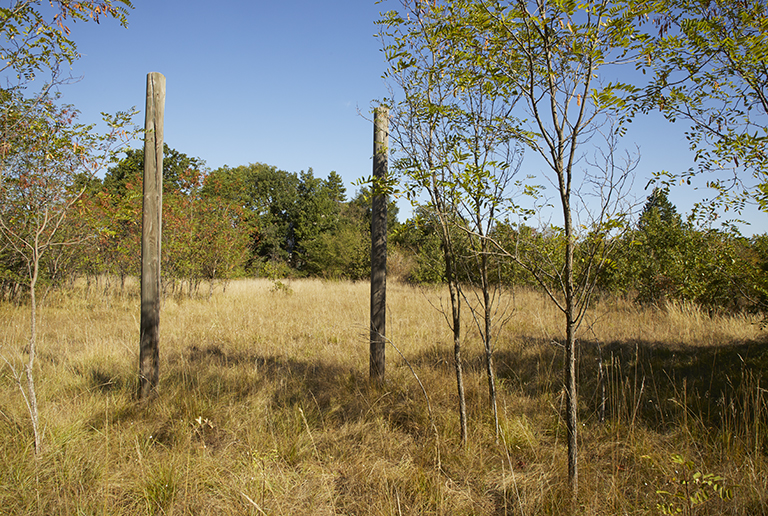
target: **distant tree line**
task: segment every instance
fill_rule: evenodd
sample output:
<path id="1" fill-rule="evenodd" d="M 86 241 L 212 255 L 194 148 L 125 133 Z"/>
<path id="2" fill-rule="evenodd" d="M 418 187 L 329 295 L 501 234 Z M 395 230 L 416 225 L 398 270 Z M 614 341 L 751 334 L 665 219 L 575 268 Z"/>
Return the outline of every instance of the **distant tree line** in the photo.
<path id="1" fill-rule="evenodd" d="M 164 225 L 162 269 L 166 293 L 178 291 L 197 292 L 200 285 L 246 276 L 259 276 L 272 278 L 297 277 L 362 280 L 370 275 L 370 196 L 365 187 L 348 200 L 342 178 L 333 170 L 325 179 L 315 176 L 312 169 L 293 174 L 262 163 L 206 171 L 203 161 L 166 146 L 164 161 Z M 704 229 L 679 215 L 662 188 L 652 191 L 635 225 L 615 239 L 613 254 L 598 283 L 599 292 L 624 296 L 643 303 L 660 304 L 672 300 L 694 302 L 713 311 L 764 311 L 768 302 L 768 234 L 745 238 L 734 229 Z M 139 273 L 142 190 L 143 151 L 128 149 L 122 159 L 108 170 L 104 179 L 77 177 L 69 188 L 87 190 L 61 229 L 81 245 L 59 246 L 42 260 L 41 284 L 59 286 L 84 276 L 89 282 L 105 275 L 123 286 L 126 279 Z M 415 284 L 443 284 L 445 267 L 436 218 L 427 207 L 417 207 L 411 217 L 401 224 L 397 219 L 397 206 L 392 202 L 389 211 L 390 244 L 395 278 Z M 556 249 L 564 243 L 561 228 L 536 229 L 523 225 L 498 222 L 490 235 L 501 244 Z M 0 285 L 4 299 L 16 299 L 25 294 L 25 265 L 5 243 L 0 248 Z M 490 258 L 490 280 L 501 286 L 539 286 L 532 273 L 514 265 L 512 261 Z M 476 258 L 469 236 L 456 228 L 455 239 L 461 281 L 469 285 L 478 283 L 471 260 Z"/>
<path id="2" fill-rule="evenodd" d="M 370 201 L 365 188 L 348 200 L 342 178 L 333 170 L 326 179 L 315 177 L 312 169 L 297 174 L 259 163 L 236 167 L 224 167 L 211 171 L 205 169 L 204 162 L 165 145 L 164 168 L 162 269 L 164 290 L 196 292 L 202 282 L 224 281 L 242 276 L 342 278 L 356 280 L 369 276 Z M 126 278 L 140 274 L 143 150 L 128 149 L 121 160 L 108 169 L 103 179 L 83 175 L 73 178 L 68 189 L 86 189 L 60 229 L 79 245 L 59 246 L 44 259 L 41 281 L 49 286 L 58 286 L 84 276 L 89 282 L 103 276 L 116 279 L 124 287 Z M 0 289 L 5 299 L 17 298 L 25 293 L 25 266 L 4 241 L 0 249 Z M 397 207 L 391 204 L 392 227 L 396 227 Z"/>
<path id="3" fill-rule="evenodd" d="M 743 237 L 733 226 L 717 229 L 702 227 L 692 218 L 684 219 L 670 201 L 665 189 L 655 189 L 649 196 L 636 222 L 618 236 L 610 237 L 613 251 L 597 282 L 598 293 L 623 296 L 639 303 L 661 305 L 671 301 L 695 303 L 712 312 L 765 312 L 768 308 L 768 234 Z M 417 209 L 415 216 L 399 226 L 391 239 L 401 252 L 408 252 L 414 265 L 408 273 L 408 280 L 415 283 L 438 283 L 443 281 L 444 267 L 435 222 L 426 211 Z M 553 251 L 564 245 L 562 229 L 554 226 L 543 229 L 508 223 L 497 223 L 490 236 L 505 247 L 524 246 Z M 491 280 L 505 286 L 539 287 L 532 273 L 506 260 L 491 258 Z M 476 256 L 467 237 L 457 230 L 454 241 L 465 264 L 459 269 L 465 284 L 478 284 L 469 261 Z M 585 238 L 576 246 L 576 280 L 585 272 L 578 268 L 587 261 L 579 257 L 579 248 L 586 248 Z M 547 257 L 557 257 L 557 252 L 548 252 Z"/>

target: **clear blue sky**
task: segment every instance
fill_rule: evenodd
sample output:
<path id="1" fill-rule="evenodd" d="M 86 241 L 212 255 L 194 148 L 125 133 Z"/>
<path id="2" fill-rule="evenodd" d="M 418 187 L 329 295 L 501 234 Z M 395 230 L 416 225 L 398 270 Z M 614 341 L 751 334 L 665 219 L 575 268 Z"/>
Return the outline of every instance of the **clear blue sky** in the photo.
<path id="1" fill-rule="evenodd" d="M 391 0 L 376 4 L 374 0 L 298 0 L 266 1 L 134 0 L 127 29 L 112 21 L 72 24 L 72 35 L 83 57 L 72 66 L 71 73 L 82 80 L 62 88 L 63 100 L 81 109 L 83 122 L 97 122 L 100 111 L 113 112 L 135 106 L 141 111 L 135 122 L 142 127 L 147 73 L 157 71 L 166 75 L 165 142 L 177 150 L 204 160 L 210 169 L 262 162 L 293 173 L 313 167 L 316 176 L 325 177 L 333 169 L 341 175 L 351 196 L 356 189 L 350 183 L 372 172 L 372 124 L 369 119 L 372 102 L 389 94 L 382 77 L 387 65 L 376 35 L 379 12 L 396 8 L 399 3 Z M 692 156 L 683 135 L 684 126 L 670 126 L 659 117 L 634 121 L 626 144 L 639 144 L 642 157 L 635 182 L 637 197 L 649 195 L 642 190 L 654 171 L 663 169 L 680 172 L 692 166 Z M 706 193 L 688 186 L 672 189 L 672 200 L 683 214 Z M 745 234 L 768 232 L 768 216 L 752 210 L 742 216 L 753 223 L 743 230 Z M 524 164 L 525 173 L 538 174 L 538 163 L 530 160 Z"/>
<path id="2" fill-rule="evenodd" d="M 334 169 L 348 182 L 371 172 L 372 124 L 366 120 L 373 100 L 384 96 L 386 90 L 381 77 L 385 66 L 374 24 L 380 9 L 370 0 L 327 0 L 322 2 L 302 0 L 262 1 L 134 0 L 127 30 L 112 22 L 74 24 L 72 35 L 83 57 L 72 66 L 71 74 L 83 80 L 62 88 L 64 99 L 82 110 L 84 122 L 98 118 L 101 111 L 113 112 L 136 105 L 142 112 L 135 121 L 143 126 L 146 74 L 155 71 L 166 75 L 165 142 L 183 153 L 204 159 L 210 168 L 263 162 L 294 173 L 313 167 L 316 175 L 325 176 Z"/>

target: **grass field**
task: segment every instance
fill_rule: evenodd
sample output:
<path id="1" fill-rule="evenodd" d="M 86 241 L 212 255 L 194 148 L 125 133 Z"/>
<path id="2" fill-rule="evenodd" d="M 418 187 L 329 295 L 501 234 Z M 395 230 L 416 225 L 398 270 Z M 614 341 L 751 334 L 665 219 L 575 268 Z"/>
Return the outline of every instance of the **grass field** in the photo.
<path id="1" fill-rule="evenodd" d="M 36 374 L 44 445 L 36 458 L 30 420 L 12 370 L 22 371 L 28 334 L 28 306 L 0 304 L 0 356 L 0 514 L 257 514 L 261 515 L 328 514 L 392 515 L 407 514 L 563 514 L 568 497 L 561 375 L 561 318 L 547 299 L 532 290 L 508 294 L 509 318 L 496 343 L 501 438 L 495 442 L 480 344 L 467 313 L 465 348 L 470 431 L 468 447 L 460 448 L 451 334 L 439 307 L 447 302 L 444 291 L 389 284 L 387 334 L 408 362 L 388 346 L 386 386 L 368 384 L 368 284 L 346 282 L 241 280 L 215 289 L 212 298 L 167 297 L 161 311 L 161 393 L 150 405 L 136 402 L 139 318 L 137 285 L 131 283 L 123 294 L 103 284 L 48 294 L 41 308 Z M 684 514 L 768 514 L 768 341 L 756 318 L 710 316 L 691 306 L 641 307 L 619 299 L 598 300 L 579 332 L 580 444 L 580 512 L 584 514 L 662 514 L 663 504 Z M 437 434 L 432 429 L 427 401 L 408 363 L 422 383 L 432 406 Z"/>

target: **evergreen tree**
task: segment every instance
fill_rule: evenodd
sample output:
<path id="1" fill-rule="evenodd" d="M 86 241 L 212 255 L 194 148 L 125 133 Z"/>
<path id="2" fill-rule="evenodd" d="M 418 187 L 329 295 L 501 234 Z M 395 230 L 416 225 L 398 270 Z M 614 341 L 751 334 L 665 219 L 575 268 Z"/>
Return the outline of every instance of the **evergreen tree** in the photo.
<path id="1" fill-rule="evenodd" d="M 686 260 L 686 229 L 674 205 L 669 201 L 667 190 L 656 188 L 648 198 L 638 222 L 634 240 L 636 249 L 632 256 L 632 266 L 635 270 L 636 284 L 639 302 L 658 303 L 669 297 L 677 297 L 683 287 L 682 280 L 685 274 Z"/>

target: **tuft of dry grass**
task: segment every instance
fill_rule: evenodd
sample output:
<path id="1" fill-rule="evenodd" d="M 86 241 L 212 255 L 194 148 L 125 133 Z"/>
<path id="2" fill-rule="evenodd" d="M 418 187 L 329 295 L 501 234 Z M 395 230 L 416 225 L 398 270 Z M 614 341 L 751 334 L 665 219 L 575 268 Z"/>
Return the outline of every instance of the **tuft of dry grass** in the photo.
<path id="1" fill-rule="evenodd" d="M 37 379 L 45 448 L 35 460 L 29 419 L 8 363 L 0 367 L 0 506 L 6 514 L 554 514 L 563 514 L 567 490 L 562 381 L 562 316 L 542 294 L 526 289 L 505 294 L 512 315 L 496 342 L 501 440 L 495 443 L 480 342 L 469 319 L 465 322 L 466 383 L 470 422 L 469 445 L 460 448 L 451 336 L 440 307 L 448 305 L 444 290 L 389 284 L 387 334 L 420 378 L 434 412 L 435 436 L 423 392 L 401 357 L 388 347 L 385 386 L 368 384 L 368 284 L 311 280 L 286 281 L 280 289 L 268 280 L 247 279 L 216 286 L 213 297 L 170 296 L 162 303 L 160 396 L 150 404 L 136 403 L 139 309 L 136 283 L 130 281 L 122 292 L 104 283 L 49 293 L 41 310 Z M 712 495 L 702 505 L 679 507 L 691 514 L 765 514 L 768 510 L 767 451 L 768 348 L 757 321 L 747 316 L 711 316 L 690 305 L 670 305 L 662 310 L 604 297 L 596 303 L 579 332 L 581 447 L 580 512 L 584 514 L 660 514 L 658 504 L 683 500 L 667 494 L 681 491 L 679 454 L 694 472 L 719 474 L 734 491 L 731 501 Z M 4 304 L 0 306 L 0 354 L 15 366 L 23 362 L 29 315 L 25 306 Z"/>

